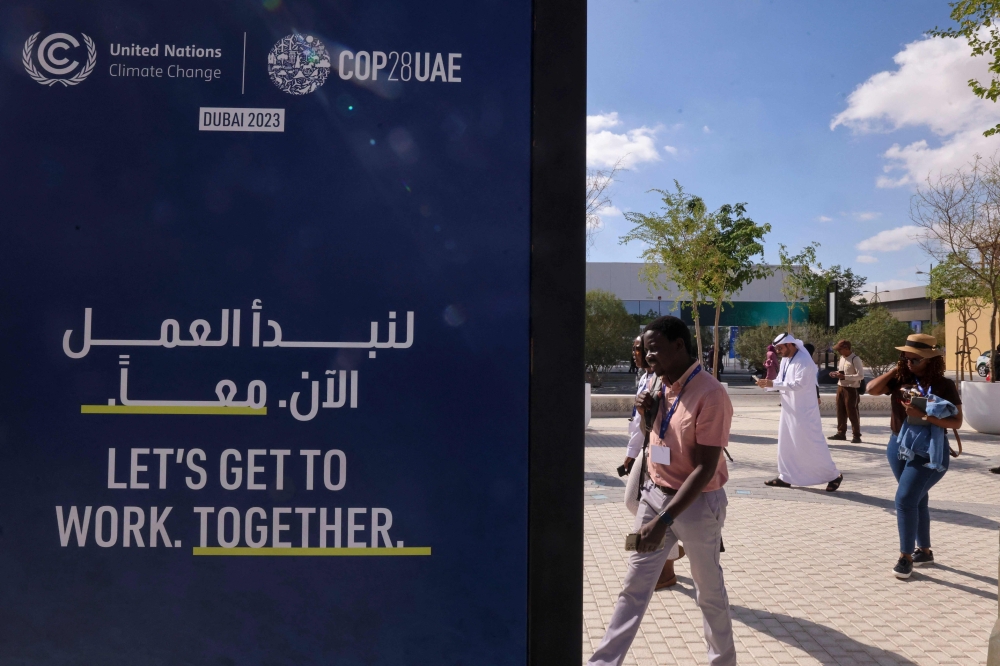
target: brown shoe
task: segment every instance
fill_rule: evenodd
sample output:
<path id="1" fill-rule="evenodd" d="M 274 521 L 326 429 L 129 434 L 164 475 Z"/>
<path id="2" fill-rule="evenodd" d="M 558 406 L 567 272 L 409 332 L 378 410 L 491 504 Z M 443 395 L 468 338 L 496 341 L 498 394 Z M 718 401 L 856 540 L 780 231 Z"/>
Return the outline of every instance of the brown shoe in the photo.
<path id="1" fill-rule="evenodd" d="M 673 561 L 667 560 L 664 565 L 656 584 L 654 591 L 658 591 L 676 585 L 678 581 L 675 572 L 674 573 Z"/>
<path id="2" fill-rule="evenodd" d="M 837 433 L 828 437 L 829 440 L 835 440 L 844 441 L 847 439 L 846 434 Z"/>
<path id="3" fill-rule="evenodd" d="M 673 586 L 677 584 L 678 580 L 675 574 L 670 578 L 665 580 L 662 576 L 657 582 L 654 591 L 659 591 Z"/>

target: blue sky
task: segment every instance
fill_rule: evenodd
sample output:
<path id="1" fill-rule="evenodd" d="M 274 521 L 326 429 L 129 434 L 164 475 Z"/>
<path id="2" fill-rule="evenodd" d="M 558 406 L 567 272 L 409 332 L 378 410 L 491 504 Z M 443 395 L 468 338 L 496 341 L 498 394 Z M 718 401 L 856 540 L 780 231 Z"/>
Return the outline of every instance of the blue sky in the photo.
<path id="1" fill-rule="evenodd" d="M 986 156 L 1000 149 L 1000 135 L 987 140 L 980 133 L 1000 120 L 1000 106 L 974 98 L 964 82 L 986 70 L 982 59 L 972 59 L 964 42 L 926 38 L 926 29 L 950 24 L 946 0 L 866 1 L 820 3 L 785 0 L 770 1 L 589 0 L 588 113 L 588 164 L 600 169 L 623 155 L 630 164 L 612 187 L 612 207 L 602 213 L 603 228 L 589 254 L 589 261 L 636 261 L 642 247 L 617 243 L 629 225 L 617 211 L 653 211 L 660 200 L 646 189 L 671 186 L 674 178 L 714 209 L 724 203 L 747 202 L 750 216 L 774 227 L 767 239 L 766 260 L 776 261 L 779 241 L 795 249 L 815 240 L 821 243 L 820 262 L 852 267 L 882 289 L 923 284 L 929 259 L 919 247 L 909 216 L 909 200 L 926 175 L 956 169 L 978 152 Z"/>

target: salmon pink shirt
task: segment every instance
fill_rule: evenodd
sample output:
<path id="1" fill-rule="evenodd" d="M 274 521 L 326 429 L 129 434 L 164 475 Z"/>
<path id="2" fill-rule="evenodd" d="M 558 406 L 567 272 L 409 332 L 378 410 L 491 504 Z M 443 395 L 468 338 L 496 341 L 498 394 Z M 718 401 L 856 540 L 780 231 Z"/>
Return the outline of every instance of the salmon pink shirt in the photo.
<path id="1" fill-rule="evenodd" d="M 701 365 L 695 361 L 676 382 L 669 386 L 664 383 L 665 392 L 650 434 L 650 446 L 668 446 L 670 450 L 670 465 L 654 463 L 649 455 L 648 470 L 651 479 L 658 485 L 677 490 L 694 470 L 693 453 L 695 443 L 705 446 L 727 447 L 733 412 L 733 407 L 724 386 L 704 369 L 695 375 L 684 389 L 663 439 L 659 436 L 662 421 L 691 375 Z M 720 456 L 715 476 L 702 491 L 707 492 L 721 488 L 729 478 L 725 456 Z"/>

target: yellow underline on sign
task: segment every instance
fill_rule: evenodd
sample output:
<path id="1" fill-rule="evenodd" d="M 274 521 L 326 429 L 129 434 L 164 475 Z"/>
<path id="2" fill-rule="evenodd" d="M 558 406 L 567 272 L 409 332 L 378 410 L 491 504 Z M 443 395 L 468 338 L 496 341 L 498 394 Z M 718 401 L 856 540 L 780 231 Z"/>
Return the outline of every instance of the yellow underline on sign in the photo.
<path id="1" fill-rule="evenodd" d="M 215 407 L 211 406 L 137 406 L 115 405 L 81 405 L 81 414 L 154 414 L 177 415 L 229 415 L 262 416 L 267 414 L 267 407 L 258 408 L 233 406 L 228 407 L 224 406 Z"/>
<path id="2" fill-rule="evenodd" d="M 193 547 L 193 556 L 325 556 L 358 557 L 413 556 L 431 556 L 431 547 L 365 548 L 279 548 L 263 547 L 259 548 L 243 547 L 226 548 L 222 547 Z"/>

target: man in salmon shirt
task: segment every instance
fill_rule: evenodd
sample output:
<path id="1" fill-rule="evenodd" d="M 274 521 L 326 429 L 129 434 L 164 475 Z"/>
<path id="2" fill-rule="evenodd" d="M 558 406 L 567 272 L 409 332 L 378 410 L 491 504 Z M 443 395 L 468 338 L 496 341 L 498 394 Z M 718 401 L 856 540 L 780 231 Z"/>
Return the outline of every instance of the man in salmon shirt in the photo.
<path id="1" fill-rule="evenodd" d="M 702 611 L 709 665 L 726 666 L 737 664 L 729 603 L 720 562 L 721 531 L 726 517 L 727 498 L 723 487 L 729 476 L 722 450 L 728 443 L 733 410 L 725 388 L 693 358 L 690 330 L 679 318 L 664 316 L 646 326 L 643 339 L 650 368 L 662 379 L 664 394 L 650 436 L 648 476 L 643 485 L 642 496 L 634 527 L 641 537 L 636 551 L 630 555 L 627 575 L 605 635 L 587 666 L 620 666 L 635 636 L 668 553 L 678 540 L 683 541 L 689 559 L 698 604 Z M 637 408 L 654 408 L 654 401 L 646 394 L 637 398 Z"/>

